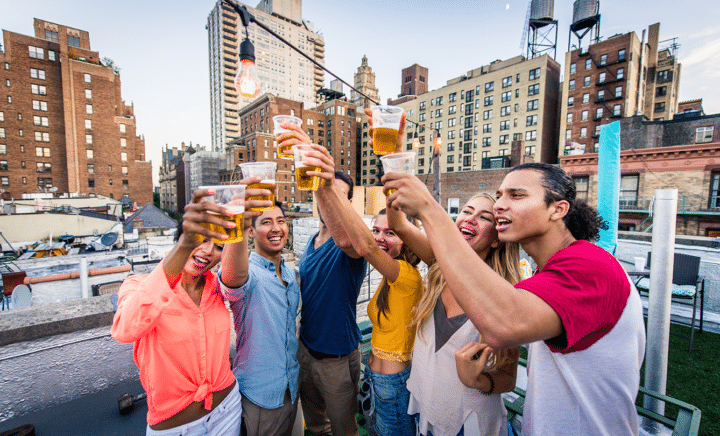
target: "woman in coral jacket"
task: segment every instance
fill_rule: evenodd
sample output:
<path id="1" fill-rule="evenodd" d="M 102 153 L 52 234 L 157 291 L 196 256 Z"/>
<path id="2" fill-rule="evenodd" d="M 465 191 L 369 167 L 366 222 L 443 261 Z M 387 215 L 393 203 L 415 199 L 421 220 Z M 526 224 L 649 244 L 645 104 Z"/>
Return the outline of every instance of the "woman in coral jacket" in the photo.
<path id="1" fill-rule="evenodd" d="M 222 220 L 217 214 L 232 215 L 222 206 L 203 200 L 204 196 L 213 195 L 212 190 L 198 190 L 193 195 L 192 202 L 185 207 L 182 224 L 176 237 L 176 244 L 161 263 L 149 274 L 127 277 L 119 292 L 118 310 L 115 315 L 112 330 L 113 337 L 120 342 L 127 343 L 134 342 L 134 359 L 140 371 L 140 379 L 147 394 L 148 410 L 146 435 L 188 434 L 193 435 L 240 434 L 241 398 L 235 378 L 230 368 L 229 353 L 231 321 L 220 290 L 220 281 L 212 270 L 221 259 L 223 246 L 213 241 L 228 239 L 227 235 L 213 232 L 201 225 L 209 223 L 216 224 L 229 229 L 235 226 L 234 222 Z M 245 195 L 269 195 L 267 190 L 247 190 Z M 245 206 L 268 206 L 270 202 L 248 201 Z M 241 183 L 254 183 L 250 178 Z M 246 210 L 247 218 L 253 213 Z"/>

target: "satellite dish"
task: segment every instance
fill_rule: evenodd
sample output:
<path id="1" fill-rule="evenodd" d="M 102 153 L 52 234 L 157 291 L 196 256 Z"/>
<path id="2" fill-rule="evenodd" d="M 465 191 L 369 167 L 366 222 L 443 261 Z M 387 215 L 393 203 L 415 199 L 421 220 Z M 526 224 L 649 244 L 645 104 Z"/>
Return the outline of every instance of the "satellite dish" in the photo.
<path id="1" fill-rule="evenodd" d="M 101 244 L 102 244 L 106 246 L 112 246 L 116 241 L 118 237 L 118 233 L 107 233 L 101 236 L 100 240 Z"/>
<path id="2" fill-rule="evenodd" d="M 55 193 L 53 192 L 57 192 L 58 190 L 58 188 L 57 187 L 53 187 L 48 191 Z"/>

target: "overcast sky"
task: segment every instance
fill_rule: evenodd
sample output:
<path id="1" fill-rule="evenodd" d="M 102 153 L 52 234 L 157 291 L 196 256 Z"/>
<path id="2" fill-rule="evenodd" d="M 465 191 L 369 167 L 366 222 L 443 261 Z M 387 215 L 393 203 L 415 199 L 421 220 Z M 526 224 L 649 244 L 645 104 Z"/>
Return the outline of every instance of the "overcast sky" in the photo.
<path id="1" fill-rule="evenodd" d="M 210 146 L 209 84 L 207 18 L 215 3 L 211 0 L 3 0 L 0 28 L 32 36 L 34 17 L 88 31 L 92 49 L 104 57 L 112 58 L 121 69 L 122 95 L 127 104 L 134 103 L 138 134 L 145 135 L 147 158 L 153 161 L 153 178 L 156 183 L 161 150 L 165 145 L 178 146 L 183 142 Z M 431 90 L 444 86 L 446 81 L 497 59 L 506 59 L 526 52 L 520 46 L 528 4 L 527 0 L 303 0 L 303 15 L 325 37 L 326 51 L 325 66 L 350 84 L 364 54 L 376 75 L 376 83 L 383 101 L 400 93 L 400 70 L 415 63 L 429 68 L 429 86 Z M 709 114 L 720 112 L 720 2 L 713 0 L 669 1 L 603 0 L 600 5 L 602 38 L 634 31 L 640 36 L 649 25 L 660 21 L 660 40 L 678 37 L 681 64 L 680 101 L 702 98 L 705 111 Z M 557 61 L 562 64 L 567 50 L 569 27 L 572 16 L 572 1 L 555 1 L 555 19 L 559 20 Z M 326 74 L 326 86 L 332 78 Z"/>

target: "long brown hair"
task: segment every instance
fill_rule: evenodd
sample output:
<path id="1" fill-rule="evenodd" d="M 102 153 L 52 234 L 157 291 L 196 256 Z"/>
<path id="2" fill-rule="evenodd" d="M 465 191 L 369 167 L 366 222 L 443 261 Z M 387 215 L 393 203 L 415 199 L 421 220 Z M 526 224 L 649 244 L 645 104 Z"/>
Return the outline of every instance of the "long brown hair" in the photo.
<path id="1" fill-rule="evenodd" d="M 497 247 L 491 247 L 484 261 L 498 274 L 513 285 L 520 281 L 522 276 L 519 261 L 519 245 L 515 243 L 500 242 Z M 412 324 L 422 327 L 434 310 L 440 295 L 447 285 L 437 261 L 429 267 L 425 280 L 424 292 L 414 314 Z M 509 350 L 493 350 L 487 361 L 492 363 L 487 367 L 487 371 L 491 372 L 501 367 L 507 360 L 509 356 Z M 487 193 L 480 193 L 473 196 L 468 202 L 476 198 L 488 198 L 495 204 L 495 197 Z M 422 328 L 417 330 L 422 337 Z M 482 343 L 482 334 L 477 340 Z"/>
<path id="2" fill-rule="evenodd" d="M 386 278 L 384 276 L 377 291 L 378 296 L 376 301 L 376 305 L 378 312 L 377 318 L 379 324 L 381 315 L 385 316 L 387 319 L 387 313 L 389 310 L 389 285 Z M 407 246 L 404 242 L 400 254 L 394 259 L 403 260 L 409 263 L 415 267 L 420 261 L 420 260 Z M 373 219 L 373 221 L 377 219 L 378 216 L 387 214 L 386 209 L 381 209 Z M 414 221 L 410 216 L 407 220 L 414 224 L 416 223 Z"/>

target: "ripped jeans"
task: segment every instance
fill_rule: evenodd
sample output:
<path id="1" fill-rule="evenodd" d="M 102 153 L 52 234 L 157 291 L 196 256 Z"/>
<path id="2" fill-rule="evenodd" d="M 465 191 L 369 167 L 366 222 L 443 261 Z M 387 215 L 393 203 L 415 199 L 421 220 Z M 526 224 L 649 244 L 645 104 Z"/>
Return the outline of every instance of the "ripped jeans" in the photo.
<path id="1" fill-rule="evenodd" d="M 364 374 L 364 378 L 361 384 L 359 398 L 364 416 L 368 422 L 368 427 L 375 436 L 416 436 L 415 418 L 407 413 L 410 394 L 406 386 L 407 379 L 409 378 L 411 366 L 396 374 L 382 374 L 374 372 L 366 364 Z"/>

